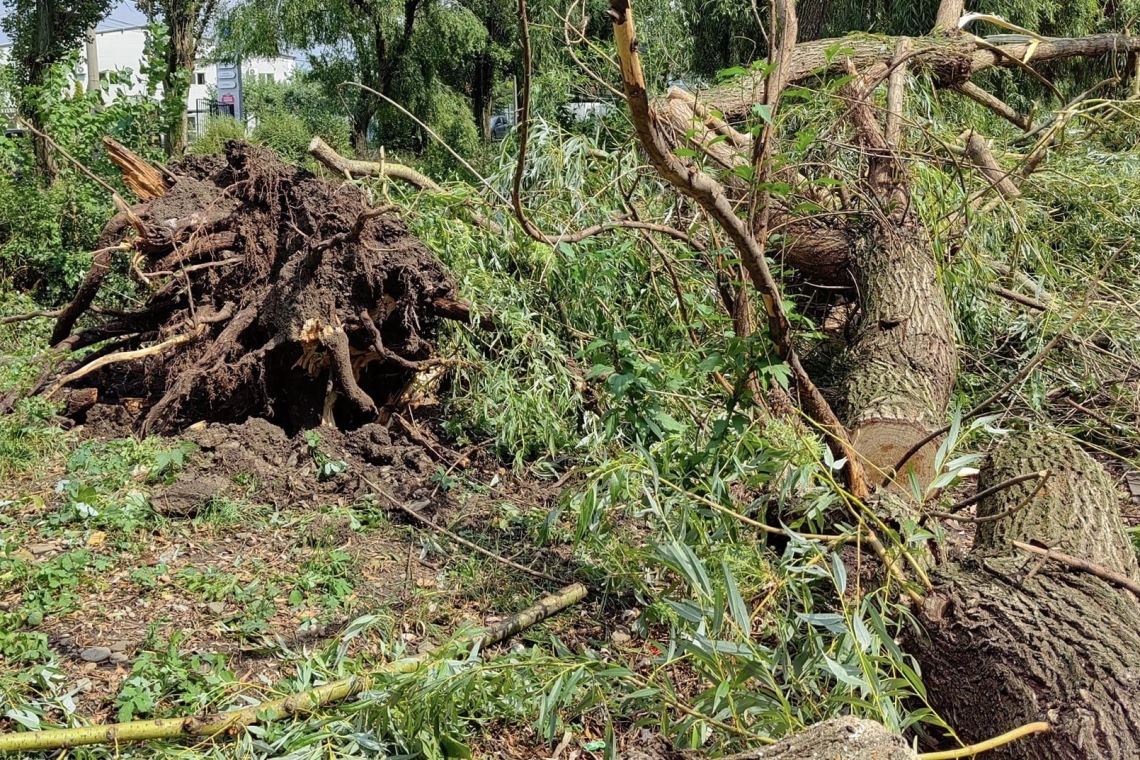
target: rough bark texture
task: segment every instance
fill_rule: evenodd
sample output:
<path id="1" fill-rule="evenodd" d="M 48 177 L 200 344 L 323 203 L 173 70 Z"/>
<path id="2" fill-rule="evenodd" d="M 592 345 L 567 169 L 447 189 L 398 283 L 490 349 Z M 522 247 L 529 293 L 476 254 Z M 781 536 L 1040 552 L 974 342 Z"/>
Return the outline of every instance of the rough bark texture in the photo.
<path id="1" fill-rule="evenodd" d="M 991 453 L 979 479 L 978 490 L 984 490 L 1025 473 L 1048 468 L 1052 473 L 1040 492 L 1029 504 L 999 521 L 979 524 L 973 549 L 977 554 L 1002 556 L 1008 554 L 1011 541 L 1036 542 L 1080 558 L 1088 559 L 1106 568 L 1139 580 L 1136 555 L 1123 528 L 1113 483 L 1102 467 L 1070 439 L 1060 436 L 1043 437 L 1018 434 Z M 1035 481 L 1028 481 L 1002 491 L 982 501 L 977 511 L 979 517 L 1004 513 L 1018 507 L 1036 486 Z"/>
<path id="2" fill-rule="evenodd" d="M 1023 35 L 1002 35 L 992 44 L 968 34 L 954 33 L 948 35 L 914 38 L 914 54 L 907 64 L 912 71 L 930 74 L 938 86 L 947 87 L 962 83 L 978 72 L 994 67 L 1017 67 L 1025 58 L 1033 40 Z M 858 34 L 842 38 L 832 38 L 803 43 L 797 46 L 792 60 L 788 81 L 793 84 L 821 73 L 843 73 L 849 59 L 857 70 L 866 71 L 877 65 L 883 68 L 892 58 L 896 45 L 896 38 Z M 1103 34 L 1076 38 L 1047 39 L 1038 43 L 1031 53 L 1033 62 L 1113 54 L 1126 55 L 1140 50 L 1140 38 L 1121 34 Z M 763 76 L 751 74 L 701 93 L 700 98 L 707 107 L 719 110 L 727 120 L 732 121 L 746 117 L 755 103 L 762 101 Z M 836 49 L 844 51 L 845 55 L 834 55 Z"/>
<path id="3" fill-rule="evenodd" d="M 816 724 L 793 736 L 784 739 L 777 744 L 728 756 L 722 760 L 914 760 L 916 756 L 902 737 L 891 733 L 878 723 L 849 716 L 845 716 Z"/>
<path id="4" fill-rule="evenodd" d="M 974 552 L 962 562 L 945 566 L 935 576 L 936 590 L 928 598 L 922 612 L 928 635 L 908 645 L 920 662 L 931 703 L 967 742 L 978 741 L 1032 721 L 1045 720 L 1053 725 L 1052 732 L 1023 739 L 986 756 L 995 760 L 1098 760 L 1140 757 L 1140 605 L 1130 594 L 1091 575 L 1075 572 L 1063 566 L 1016 554 L 1009 540 L 1057 542 L 1059 549 L 1136 578 L 1136 563 L 1125 542 L 1114 488 L 1095 461 L 1069 442 L 1045 434 L 1016 434 L 992 455 L 979 485 L 982 489 L 1033 468 L 1055 470 L 1043 493 L 1018 512 L 991 525 L 981 524 Z M 983 501 L 978 509 L 980 515 L 996 515 L 1020 504 L 1035 484 L 1018 485 Z"/>
<path id="5" fill-rule="evenodd" d="M 911 446 L 942 425 L 956 375 L 956 353 L 949 308 L 938 278 L 929 240 L 914 211 L 899 208 L 857 245 L 856 270 L 860 307 L 859 324 L 848 353 L 845 383 L 845 418 L 855 448 L 874 466 L 884 470 L 894 466 Z M 923 487 L 934 475 L 933 457 L 939 442 L 933 440 L 909 461 Z"/>

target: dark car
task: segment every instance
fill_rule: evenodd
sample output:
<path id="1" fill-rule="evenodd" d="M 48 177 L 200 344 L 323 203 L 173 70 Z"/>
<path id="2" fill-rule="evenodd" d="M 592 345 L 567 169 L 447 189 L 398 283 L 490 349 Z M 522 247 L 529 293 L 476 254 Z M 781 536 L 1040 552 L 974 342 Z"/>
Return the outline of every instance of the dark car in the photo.
<path id="1" fill-rule="evenodd" d="M 514 119 L 512 114 L 500 114 L 492 117 L 490 125 L 490 136 L 492 140 L 499 141 L 505 138 L 514 125 Z"/>
<path id="2" fill-rule="evenodd" d="M 26 130 L 18 128 L 10 128 L 5 130 L 5 138 L 23 138 L 26 134 Z"/>

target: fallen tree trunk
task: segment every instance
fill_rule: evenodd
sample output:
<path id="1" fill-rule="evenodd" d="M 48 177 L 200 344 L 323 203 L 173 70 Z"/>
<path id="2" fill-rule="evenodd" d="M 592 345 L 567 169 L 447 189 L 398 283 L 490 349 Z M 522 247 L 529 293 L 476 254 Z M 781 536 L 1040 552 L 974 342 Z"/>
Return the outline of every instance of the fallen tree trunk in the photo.
<path id="1" fill-rule="evenodd" d="M 1033 482 L 1018 484 L 980 501 L 978 516 L 1010 514 L 994 522 L 980 524 L 972 553 L 963 561 L 942 567 L 935 576 L 936 589 L 927 599 L 921 614 L 927 635 L 909 642 L 909 649 L 919 660 L 932 706 L 969 742 L 1029 721 L 1046 720 L 1054 726 L 1050 733 L 1021 741 L 991 755 L 1008 760 L 1085 760 L 1140 757 L 1140 605 L 1130 593 L 1099 578 L 1038 557 L 1019 553 L 1012 540 L 1053 547 L 1130 579 L 1138 579 L 1136 559 L 1121 523 L 1115 488 L 1100 466 L 1070 441 L 1054 433 L 1016 433 L 991 454 L 978 487 L 984 489 L 1034 469 L 1051 468 L 1053 475 L 1036 498 L 1018 508 L 1035 487 Z"/>
<path id="2" fill-rule="evenodd" d="M 955 32 L 913 39 L 913 52 L 905 64 L 912 72 L 930 75 L 939 87 L 950 87 L 964 83 L 977 73 L 993 67 L 1020 67 L 1027 59 L 1035 63 L 1082 57 L 1113 55 L 1126 56 L 1140 52 L 1140 37 L 1123 34 L 1101 34 L 1075 38 L 1045 38 L 1037 40 L 1027 35 L 998 35 L 991 42 L 970 34 Z M 818 75 L 844 73 L 848 60 L 860 71 L 874 70 L 884 77 L 897 45 L 897 38 L 864 34 L 802 43 L 797 46 L 789 70 L 788 83 L 799 83 Z M 720 112 L 730 122 L 750 115 L 754 104 L 761 101 L 764 78 L 762 73 L 751 73 L 733 81 L 702 92 L 699 99 L 706 107 Z"/>
<path id="3" fill-rule="evenodd" d="M 885 129 L 881 129 L 868 104 L 869 90 L 865 75 L 846 86 L 852 119 L 868 158 L 863 184 L 875 205 L 870 209 L 873 227 L 856 243 L 854 273 L 860 308 L 858 326 L 845 358 L 847 372 L 844 380 L 845 424 L 851 432 L 853 447 L 871 468 L 888 473 L 907 451 L 941 427 L 957 376 L 956 350 L 949 306 L 937 275 L 932 244 L 911 200 L 906 169 L 897 158 L 901 139 L 895 115 L 902 113 L 902 83 L 893 81 L 888 96 L 888 112 Z M 904 488 L 912 475 L 923 490 L 935 476 L 934 458 L 940 441 L 933 439 L 911 457 L 899 485 Z"/>
<path id="4" fill-rule="evenodd" d="M 916 755 L 901 736 L 893 734 L 881 725 L 875 722 L 850 716 L 845 716 L 818 723 L 773 745 L 728 756 L 721 760 L 808 760 L 812 758 L 842 758 L 846 760 L 916 760 Z"/>
<path id="5" fill-rule="evenodd" d="M 877 223 L 872 233 L 858 244 L 855 269 L 860 309 L 855 334 L 846 354 L 844 383 L 844 421 L 851 433 L 853 446 L 881 478 L 914 445 L 942 426 L 957 374 L 956 350 L 949 308 L 938 277 L 929 238 L 913 210 L 902 206 Z M 898 483 L 905 489 L 911 472 L 924 489 L 935 476 L 934 459 L 940 440 L 934 439 L 912 456 Z"/>

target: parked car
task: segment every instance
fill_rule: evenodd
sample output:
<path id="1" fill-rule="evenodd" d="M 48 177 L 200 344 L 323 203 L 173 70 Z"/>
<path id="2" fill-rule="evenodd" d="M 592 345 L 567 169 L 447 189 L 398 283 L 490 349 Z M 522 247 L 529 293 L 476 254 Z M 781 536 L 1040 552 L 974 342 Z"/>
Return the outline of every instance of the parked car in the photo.
<path id="1" fill-rule="evenodd" d="M 493 141 L 500 141 L 504 139 L 513 127 L 515 122 L 514 115 L 507 113 L 492 116 L 490 126 L 490 136 Z"/>

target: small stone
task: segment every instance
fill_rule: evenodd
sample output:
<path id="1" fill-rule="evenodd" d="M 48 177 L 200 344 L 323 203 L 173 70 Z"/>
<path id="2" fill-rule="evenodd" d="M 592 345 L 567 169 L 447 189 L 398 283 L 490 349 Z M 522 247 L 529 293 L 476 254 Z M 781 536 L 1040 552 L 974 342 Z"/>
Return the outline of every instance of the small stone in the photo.
<path id="1" fill-rule="evenodd" d="M 112 653 L 123 652 L 129 647 L 129 642 L 120 640 L 110 645 L 109 648 Z"/>
<path id="2" fill-rule="evenodd" d="M 37 543 L 33 544 L 30 544 L 26 547 L 33 555 L 38 556 L 57 550 L 57 545 L 50 543 Z"/>
<path id="3" fill-rule="evenodd" d="M 225 607 L 224 603 L 220 602 L 211 602 L 206 605 L 206 609 L 211 613 L 215 615 L 221 615 L 225 612 Z"/>
<path id="4" fill-rule="evenodd" d="M 90 647 L 83 650 L 80 654 L 80 658 L 86 662 L 95 663 L 99 663 L 108 660 L 112 653 L 109 647 Z"/>
<path id="5" fill-rule="evenodd" d="M 610 636 L 611 642 L 616 646 L 621 646 L 627 643 L 631 640 L 630 634 L 619 630 L 614 630 Z"/>
<path id="6" fill-rule="evenodd" d="M 125 653 L 121 652 L 112 652 L 109 657 L 109 662 L 113 663 L 118 664 L 126 663 L 129 658 Z"/>

